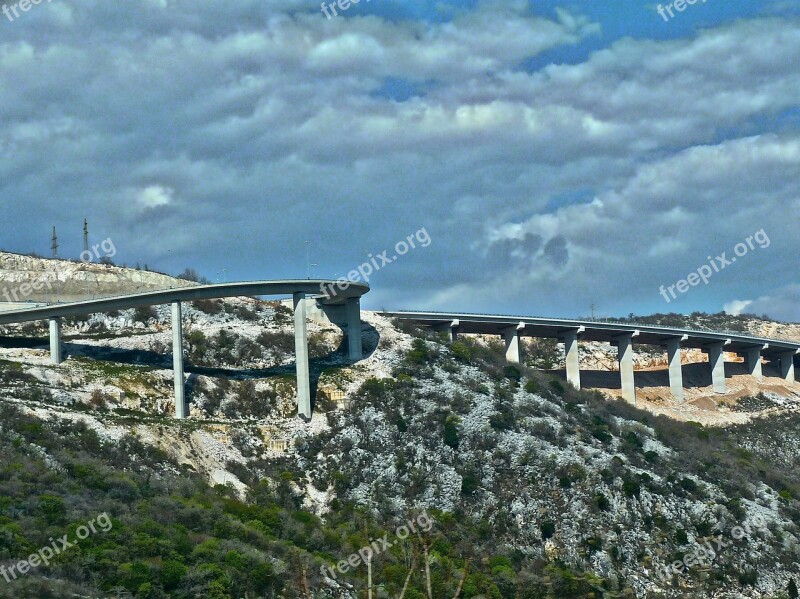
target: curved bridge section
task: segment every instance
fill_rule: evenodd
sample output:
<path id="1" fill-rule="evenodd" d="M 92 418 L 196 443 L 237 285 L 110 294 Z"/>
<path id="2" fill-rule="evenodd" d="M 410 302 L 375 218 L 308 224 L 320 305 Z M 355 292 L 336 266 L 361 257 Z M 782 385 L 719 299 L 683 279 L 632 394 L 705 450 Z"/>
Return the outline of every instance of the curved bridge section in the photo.
<path id="1" fill-rule="evenodd" d="M 369 291 L 369 286 L 362 283 L 350 283 L 345 286 L 336 281 L 322 280 L 278 280 L 243 282 L 193 286 L 76 302 L 41 305 L 0 312 L 0 325 L 43 320 L 49 320 L 51 361 L 54 365 L 63 362 L 61 335 L 61 319 L 65 317 L 164 304 L 172 305 L 173 363 L 175 390 L 175 416 L 184 419 L 188 413 L 185 396 L 182 315 L 181 302 L 247 296 L 289 296 L 293 297 L 294 311 L 298 415 L 308 420 L 311 416 L 310 380 L 306 321 L 307 313 L 307 296 L 314 300 L 326 311 L 343 313 L 344 328 L 348 337 L 349 358 L 354 361 L 362 358 L 360 298 Z M 325 295 L 320 294 L 321 289 L 327 289 Z"/>
<path id="2" fill-rule="evenodd" d="M 397 311 L 381 313 L 385 316 L 448 332 L 454 340 L 459 333 L 497 335 L 505 339 L 507 360 L 520 363 L 522 355 L 521 340 L 523 336 L 558 339 L 564 343 L 567 379 L 576 389 L 581 387 L 579 360 L 579 340 L 608 342 L 617 347 L 622 393 L 625 400 L 636 403 L 633 362 L 633 346 L 638 344 L 662 347 L 667 351 L 670 386 L 673 395 L 680 400 L 684 399 L 681 348 L 698 348 L 708 354 L 714 392 L 726 393 L 724 362 L 725 351 L 744 357 L 751 375 L 762 382 L 762 358 L 776 362 L 784 379 L 791 384 L 795 384 L 795 358 L 800 352 L 800 343 L 748 336 L 730 332 L 712 332 L 666 327 L 530 317 L 453 313 Z"/>

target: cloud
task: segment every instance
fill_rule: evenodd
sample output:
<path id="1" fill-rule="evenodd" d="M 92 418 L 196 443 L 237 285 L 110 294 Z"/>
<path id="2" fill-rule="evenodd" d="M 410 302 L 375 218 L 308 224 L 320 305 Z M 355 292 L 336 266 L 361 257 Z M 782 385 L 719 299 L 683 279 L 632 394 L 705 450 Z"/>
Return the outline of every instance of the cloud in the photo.
<path id="1" fill-rule="evenodd" d="M 725 304 L 725 311 L 734 315 L 745 313 L 761 315 L 765 314 L 771 318 L 786 322 L 800 322 L 800 284 L 792 284 L 776 290 L 769 294 L 761 296 L 753 300 L 734 300 Z"/>
<path id="2" fill-rule="evenodd" d="M 375 296 L 398 297 L 410 288 L 405 305 L 452 302 L 452 308 L 492 311 L 501 301 L 510 309 L 574 314 L 595 299 L 623 313 L 661 307 L 658 291 L 763 226 L 774 243 L 684 299 L 680 307 L 718 306 L 733 297 L 755 297 L 779 285 L 797 245 L 786 215 L 798 210 L 798 134 L 792 116 L 799 107 L 800 73 L 789 58 L 800 54 L 800 22 L 789 18 L 744 20 L 699 31 L 685 40 L 656 41 L 634 36 L 610 42 L 599 35 L 600 25 L 574 11 L 540 16 L 526 2 L 486 2 L 473 9 L 460 4 L 443 18 L 415 19 L 351 9 L 345 18 L 324 19 L 316 2 L 245 0 L 233 3 L 216 0 L 186 6 L 177 2 L 113 3 L 79 0 L 70 3 L 68 24 L 47 5 L 39 6 L 36 19 L 4 29 L 0 50 L 0 191 L 10 201 L 8 219 L 21 224 L 3 242 L 20 250 L 46 251 L 51 225 L 78 233 L 84 214 L 118 246 L 120 259 L 155 264 L 170 257 L 184 262 L 163 268 L 237 271 L 236 277 L 292 276 L 306 272 L 304 242 L 308 238 L 319 275 L 341 274 L 424 225 L 438 243 L 395 263 L 374 279 Z M 579 50 L 587 43 L 601 48 L 584 58 Z M 408 94 L 386 93 L 394 85 L 406 86 Z M 779 266 L 764 269 L 766 257 Z"/>
<path id="3" fill-rule="evenodd" d="M 151 185 L 136 192 L 136 201 L 139 206 L 144 209 L 148 209 L 155 208 L 172 204 L 173 200 L 174 190 L 169 188 L 158 185 Z"/>
<path id="4" fill-rule="evenodd" d="M 740 315 L 744 313 L 748 313 L 748 308 L 753 304 L 753 300 L 732 300 L 731 302 L 724 304 L 723 310 L 727 313 L 736 316 Z"/>

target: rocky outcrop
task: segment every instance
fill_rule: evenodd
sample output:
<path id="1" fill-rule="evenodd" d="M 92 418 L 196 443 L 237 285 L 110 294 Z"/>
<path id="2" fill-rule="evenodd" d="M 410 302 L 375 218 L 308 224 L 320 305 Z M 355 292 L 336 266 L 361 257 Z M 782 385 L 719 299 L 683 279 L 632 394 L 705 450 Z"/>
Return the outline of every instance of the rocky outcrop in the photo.
<path id="1" fill-rule="evenodd" d="M 101 263 L 39 258 L 14 253 L 0 252 L 0 303 L 13 302 L 66 302 L 193 285 L 194 283 L 159 273 L 115 266 Z"/>

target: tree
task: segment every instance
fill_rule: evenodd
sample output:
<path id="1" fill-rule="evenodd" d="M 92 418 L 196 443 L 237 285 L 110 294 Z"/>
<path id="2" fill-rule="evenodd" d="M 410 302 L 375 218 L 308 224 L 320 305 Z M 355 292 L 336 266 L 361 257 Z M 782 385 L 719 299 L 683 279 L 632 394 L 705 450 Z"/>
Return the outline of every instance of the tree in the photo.
<path id="1" fill-rule="evenodd" d="M 195 269 L 187 267 L 183 272 L 176 277 L 176 278 L 198 283 L 205 284 L 210 284 L 210 280 L 205 277 L 200 275 Z"/>
<path id="2" fill-rule="evenodd" d="M 561 360 L 561 352 L 558 346 L 558 340 L 554 339 L 536 338 L 531 341 L 525 352 L 525 364 L 531 367 L 542 370 L 550 370 L 558 366 Z"/>

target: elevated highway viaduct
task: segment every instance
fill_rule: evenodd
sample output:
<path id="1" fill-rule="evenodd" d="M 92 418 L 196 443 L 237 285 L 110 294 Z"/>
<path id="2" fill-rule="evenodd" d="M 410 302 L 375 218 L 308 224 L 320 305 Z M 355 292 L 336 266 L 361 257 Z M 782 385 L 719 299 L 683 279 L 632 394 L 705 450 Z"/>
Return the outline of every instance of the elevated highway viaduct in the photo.
<path id="1" fill-rule="evenodd" d="M 791 384 L 795 384 L 795 360 L 800 351 L 800 343 L 750 336 L 729 332 L 709 332 L 658 326 L 528 317 L 432 312 L 395 311 L 381 313 L 385 316 L 446 332 L 454 339 L 460 334 L 500 335 L 505 341 L 507 360 L 519 363 L 522 357 L 521 337 L 556 338 L 564 344 L 567 381 L 577 388 L 581 387 L 579 360 L 579 341 L 607 342 L 617 347 L 622 394 L 626 400 L 633 403 L 636 399 L 633 359 L 634 346 L 638 344 L 664 348 L 668 359 L 670 388 L 674 398 L 684 400 L 683 372 L 681 358 L 681 348 L 697 348 L 708 354 L 713 390 L 718 393 L 726 393 L 724 354 L 728 352 L 744 357 L 749 373 L 762 382 L 762 358 L 776 362 L 784 379 Z"/>
<path id="2" fill-rule="evenodd" d="M 49 321 L 51 362 L 59 365 L 63 360 L 61 332 L 61 318 L 170 303 L 173 338 L 173 362 L 176 418 L 185 418 L 188 414 L 185 392 L 182 315 L 182 302 L 231 297 L 256 296 L 289 296 L 293 298 L 294 314 L 298 415 L 308 420 L 311 416 L 310 380 L 306 316 L 309 302 L 305 298 L 313 299 L 332 322 L 342 327 L 347 336 L 349 358 L 354 361 L 362 359 L 361 320 L 360 298 L 369 291 L 369 286 L 362 283 L 350 283 L 342 286 L 338 281 L 318 280 L 274 280 L 192 286 L 76 302 L 16 307 L 0 312 L 0 325 L 44 320 Z M 328 289 L 327 295 L 319 295 L 322 288 Z"/>

